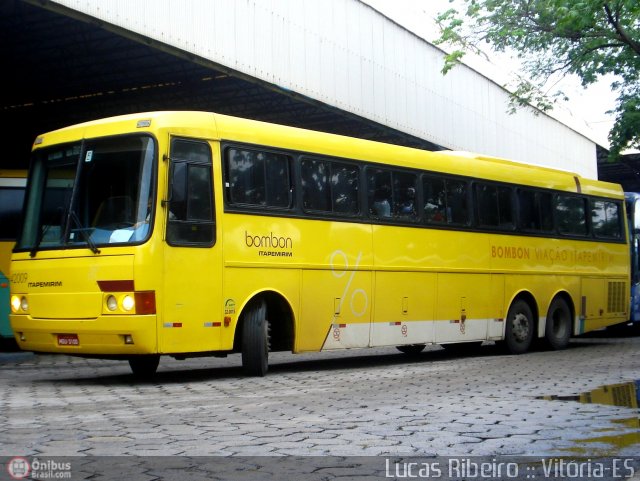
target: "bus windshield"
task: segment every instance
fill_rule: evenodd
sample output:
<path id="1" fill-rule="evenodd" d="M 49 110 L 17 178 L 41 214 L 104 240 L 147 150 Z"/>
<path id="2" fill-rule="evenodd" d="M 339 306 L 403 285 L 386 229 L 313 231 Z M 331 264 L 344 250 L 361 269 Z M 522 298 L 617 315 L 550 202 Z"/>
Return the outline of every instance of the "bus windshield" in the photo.
<path id="1" fill-rule="evenodd" d="M 154 141 L 150 136 L 136 135 L 87 140 L 77 143 L 36 150 L 31 165 L 27 190 L 23 228 L 16 245 L 16 250 L 29 250 L 33 257 L 39 249 L 88 248 L 97 254 L 101 245 L 140 243 L 148 238 L 153 215 L 154 191 L 152 182 L 156 155 Z"/>

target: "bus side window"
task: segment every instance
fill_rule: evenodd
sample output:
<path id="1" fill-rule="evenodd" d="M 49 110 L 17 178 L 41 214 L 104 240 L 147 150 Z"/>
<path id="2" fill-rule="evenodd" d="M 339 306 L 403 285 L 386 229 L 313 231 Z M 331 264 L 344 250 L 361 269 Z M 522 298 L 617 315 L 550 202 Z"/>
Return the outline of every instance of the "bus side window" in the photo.
<path id="1" fill-rule="evenodd" d="M 303 207 L 305 211 L 331 211 L 331 202 L 329 184 L 328 185 L 329 170 L 328 163 L 320 160 L 303 159 L 301 163 L 301 175 L 303 202 Z"/>
<path id="2" fill-rule="evenodd" d="M 446 192 L 444 179 L 423 176 L 424 208 L 425 219 L 427 223 L 431 223 L 440 224 L 445 223 L 447 218 L 446 213 Z"/>
<path id="3" fill-rule="evenodd" d="M 228 148 L 225 152 L 226 167 L 227 199 L 231 204 L 264 208 L 288 209 L 292 207 L 293 194 L 290 169 L 290 157 L 284 154 L 246 149 Z"/>
<path id="4" fill-rule="evenodd" d="M 578 196 L 565 195 L 559 194 L 556 198 L 555 210 L 558 227 L 560 234 L 575 236 L 587 236 L 587 228 L 585 198 Z"/>
<path id="5" fill-rule="evenodd" d="M 358 201 L 359 181 L 359 170 L 357 166 L 335 162 L 331 162 L 331 173 L 330 182 L 332 194 L 332 205 L 334 213 L 350 215 L 356 215 L 360 213 L 360 209 Z"/>
<path id="6" fill-rule="evenodd" d="M 527 231 L 538 232 L 551 232 L 553 229 L 553 219 L 552 196 L 550 193 L 523 189 L 518 189 L 519 227 Z"/>
<path id="7" fill-rule="evenodd" d="M 468 193 L 467 184 L 465 181 L 457 180 L 446 180 L 447 200 L 447 222 L 451 224 L 467 225 L 469 222 L 469 212 L 467 191 Z"/>
<path id="8" fill-rule="evenodd" d="M 416 189 L 417 175 L 403 172 L 393 172 L 393 209 L 395 217 L 405 220 L 417 220 Z"/>
<path id="9" fill-rule="evenodd" d="M 378 169 L 373 169 L 369 171 L 368 180 L 368 192 L 370 215 L 376 218 L 391 218 L 392 195 L 391 188 L 391 172 Z"/>
<path id="10" fill-rule="evenodd" d="M 444 224 L 467 225 L 469 221 L 467 190 L 467 182 L 455 179 L 446 179 L 424 175 L 422 180 L 423 182 L 424 204 L 424 215 L 425 221 L 429 224 Z"/>
<path id="11" fill-rule="evenodd" d="M 593 200 L 591 208 L 592 216 L 592 225 L 595 236 L 599 238 L 619 239 L 622 238 L 621 225 L 621 205 L 615 202 L 602 200 Z"/>
<path id="12" fill-rule="evenodd" d="M 476 199 L 478 211 L 479 226 L 484 227 L 512 230 L 514 227 L 512 190 L 510 187 L 499 185 L 477 183 L 476 188 Z"/>
<path id="13" fill-rule="evenodd" d="M 169 245 L 210 246 L 215 242 L 215 224 L 214 220 L 211 157 L 210 149 L 206 143 L 182 140 L 173 140 L 172 145 L 172 159 L 170 179 L 170 196 L 166 238 Z"/>
<path id="14" fill-rule="evenodd" d="M 312 159 L 303 159 L 301 163 L 301 178 L 303 205 L 304 211 L 315 211 L 331 213 L 341 215 L 359 215 L 358 194 L 358 187 L 359 172 L 356 166 L 333 161 Z"/>

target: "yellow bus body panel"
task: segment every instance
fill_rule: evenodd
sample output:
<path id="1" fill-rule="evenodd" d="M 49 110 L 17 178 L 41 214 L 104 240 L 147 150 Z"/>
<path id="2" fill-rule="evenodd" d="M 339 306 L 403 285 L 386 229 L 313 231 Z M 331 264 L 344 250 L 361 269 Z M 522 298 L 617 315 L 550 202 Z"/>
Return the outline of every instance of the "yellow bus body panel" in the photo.
<path id="1" fill-rule="evenodd" d="M 139 132 L 152 133 L 158 145 L 158 196 L 152 237 L 143 245 L 128 247 L 104 247 L 98 256 L 87 250 L 39 251 L 33 260 L 26 251 L 13 253 L 13 271 L 26 274 L 30 282 L 45 282 L 54 273 L 63 285 L 56 287 L 30 287 L 27 283 L 12 285 L 12 293 L 29 296 L 32 313 L 11 316 L 13 328 L 24 336 L 21 347 L 38 351 L 101 355 L 168 354 L 228 352 L 237 347 L 237 329 L 245 308 L 256 295 L 268 293 L 284 300 L 293 322 L 295 352 L 402 344 L 463 342 L 473 340 L 500 340 L 504 334 L 504 320 L 513 298 L 525 292 L 535 300 L 535 308 L 541 320 L 537 335 L 542 335 L 547 311 L 556 294 L 568 295 L 575 309 L 574 335 L 624 320 L 629 311 L 628 298 L 618 294 L 629 286 L 628 244 L 403 226 L 382 225 L 363 220 L 358 222 L 224 212 L 221 142 L 233 142 L 431 171 L 624 200 L 620 186 L 580 178 L 573 174 L 474 154 L 429 152 L 201 112 L 153 112 L 91 122 L 42 135 L 35 149 L 88 138 Z M 172 135 L 207 141 L 212 150 L 217 242 L 210 248 L 170 247 L 165 241 L 166 209 L 161 202 L 167 195 L 169 146 Z M 95 281 L 133 279 L 136 290 L 155 292 L 157 313 L 143 316 L 108 315 L 103 311 L 104 295 Z M 61 346 L 56 343 L 57 334 L 78 333 L 79 346 Z M 125 345 L 125 334 L 133 334 L 135 344 Z M 138 121 L 151 121 L 148 127 L 138 128 Z"/>

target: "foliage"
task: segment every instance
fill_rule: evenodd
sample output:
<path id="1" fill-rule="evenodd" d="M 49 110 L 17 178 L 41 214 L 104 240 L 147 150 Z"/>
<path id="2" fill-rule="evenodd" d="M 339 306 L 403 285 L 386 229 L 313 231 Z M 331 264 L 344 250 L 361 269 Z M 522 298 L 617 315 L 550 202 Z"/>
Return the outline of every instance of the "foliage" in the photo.
<path id="1" fill-rule="evenodd" d="M 437 18 L 442 33 L 436 44 L 451 44 L 456 49 L 446 56 L 443 73 L 447 73 L 469 51 L 482 54 L 480 46 L 485 42 L 496 51 L 515 51 L 522 62 L 524 70 L 531 80 L 521 79 L 512 94 L 512 107 L 531 105 L 543 111 L 550 110 L 559 98 L 565 98 L 562 92 L 549 90 L 545 87 L 558 78 L 570 74 L 577 75 L 585 87 L 608 74 L 613 74 L 617 80 L 611 85 L 618 96 L 616 107 L 612 110 L 616 115 L 616 122 L 609 136 L 611 144 L 611 159 L 616 158 L 624 148 L 640 148 L 640 0 L 458 0 L 466 9 L 461 13 L 452 7 Z"/>

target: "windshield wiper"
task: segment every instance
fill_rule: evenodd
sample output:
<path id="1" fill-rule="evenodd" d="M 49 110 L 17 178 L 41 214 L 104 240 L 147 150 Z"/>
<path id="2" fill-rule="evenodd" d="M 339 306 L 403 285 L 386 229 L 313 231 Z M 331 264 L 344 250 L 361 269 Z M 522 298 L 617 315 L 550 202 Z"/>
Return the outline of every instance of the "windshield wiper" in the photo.
<path id="1" fill-rule="evenodd" d="M 76 211 L 71 210 L 69 217 L 78 227 L 77 232 L 81 233 L 85 240 L 89 249 L 95 254 L 99 254 L 100 251 L 95 244 L 91 238 L 91 235 L 87 231 L 92 229 L 83 228 L 81 223 L 75 212 Z"/>

